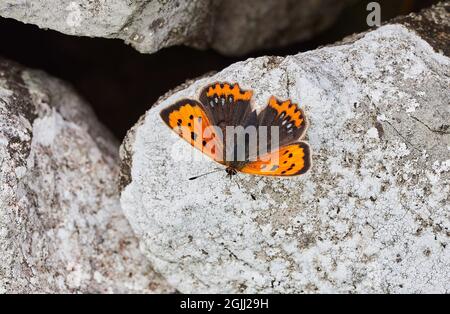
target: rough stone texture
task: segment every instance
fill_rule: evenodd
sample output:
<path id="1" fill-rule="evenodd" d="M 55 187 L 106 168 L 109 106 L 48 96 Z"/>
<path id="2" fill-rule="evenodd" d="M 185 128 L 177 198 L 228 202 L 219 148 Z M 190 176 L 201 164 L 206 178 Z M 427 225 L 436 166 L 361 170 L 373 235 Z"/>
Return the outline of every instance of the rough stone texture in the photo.
<path id="1" fill-rule="evenodd" d="M 413 13 L 407 16 L 400 17 L 393 20 L 393 22 L 401 23 L 407 27 L 412 29 L 428 42 L 438 51 L 442 51 L 445 55 L 450 56 L 450 1 L 447 0 L 439 3 L 430 9 L 424 10 L 418 14 Z"/>
<path id="2" fill-rule="evenodd" d="M 56 6 L 54 1 L 42 0 L 2 0 L 0 4 L 0 16 L 16 19 L 26 23 L 32 23 L 44 28 L 50 28 L 70 35 L 103 37 L 123 39 L 141 52 L 148 53 L 155 52 L 164 47 L 183 44 L 201 48 L 211 47 L 225 54 L 232 55 L 242 55 L 256 49 L 272 47 L 310 38 L 331 24 L 346 5 L 355 0 L 224 0 L 133 0 L 94 1 L 88 0 L 60 0 Z"/>
<path id="3" fill-rule="evenodd" d="M 263 57 L 234 64 L 216 75 L 198 80 L 182 90 L 165 97 L 142 118 L 128 134 L 122 146 L 124 179 L 121 200 L 122 207 L 153 265 L 171 284 L 182 292 L 411 292 L 450 292 L 450 59 L 435 50 L 414 31 L 399 24 L 392 24 L 367 33 L 350 42 L 288 57 Z M 214 173 L 193 181 L 187 178 L 218 168 L 218 164 L 203 156 L 169 130 L 159 117 L 159 110 L 184 97 L 197 97 L 201 88 L 214 81 L 232 81 L 254 91 L 253 106 L 263 108 L 270 95 L 292 99 L 302 105 L 311 123 L 307 136 L 313 151 L 313 169 L 304 176 L 285 179 L 240 175 L 232 181 L 225 178 L 225 172 Z"/>
<path id="4" fill-rule="evenodd" d="M 117 189 L 118 161 L 118 144 L 96 119 L 90 108 L 65 84 L 40 72 L 27 70 L 11 62 L 0 59 L 0 276 L 0 293 L 14 293 L 131 292 L 167 292 L 172 290 L 154 272 L 138 249 L 138 242 L 120 208 Z"/>
<path id="5" fill-rule="evenodd" d="M 418 13 L 414 13 L 404 16 L 400 16 L 384 23 L 385 24 L 401 24 L 417 33 L 420 37 L 428 42 L 437 52 L 445 54 L 446 56 L 450 56 L 450 1 L 446 0 L 438 3 L 430 8 L 425 9 Z M 352 42 L 360 38 L 366 34 L 366 32 L 354 34 L 347 37 L 336 44 L 348 43 Z"/>

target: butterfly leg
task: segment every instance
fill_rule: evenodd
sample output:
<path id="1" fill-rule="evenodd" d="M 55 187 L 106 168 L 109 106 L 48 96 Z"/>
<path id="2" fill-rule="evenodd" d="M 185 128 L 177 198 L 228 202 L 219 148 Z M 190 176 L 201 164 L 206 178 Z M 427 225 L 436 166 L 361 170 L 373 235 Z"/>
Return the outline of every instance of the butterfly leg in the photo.
<path id="1" fill-rule="evenodd" d="M 237 174 L 237 170 L 233 168 L 229 167 L 226 168 L 227 177 L 231 179 L 233 176 Z"/>

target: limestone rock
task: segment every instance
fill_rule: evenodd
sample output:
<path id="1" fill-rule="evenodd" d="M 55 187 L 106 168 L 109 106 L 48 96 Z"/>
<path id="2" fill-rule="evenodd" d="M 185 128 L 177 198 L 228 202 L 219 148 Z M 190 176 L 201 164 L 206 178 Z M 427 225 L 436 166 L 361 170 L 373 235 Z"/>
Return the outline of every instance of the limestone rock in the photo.
<path id="1" fill-rule="evenodd" d="M 386 25 L 340 44 L 288 57 L 262 57 L 237 63 L 210 77 L 200 79 L 162 98 L 129 132 L 122 145 L 122 208 L 141 241 L 146 254 L 154 266 L 180 292 L 258 293 L 347 292 L 388 292 L 393 293 L 450 292 L 450 89 L 450 59 L 436 50 L 412 29 L 400 24 Z M 237 82 L 245 89 L 253 90 L 253 107 L 263 108 L 271 95 L 292 99 L 304 108 L 311 124 L 306 136 L 314 153 L 312 170 L 305 175 L 288 179 L 259 177 L 242 174 L 232 180 L 226 179 L 224 170 L 189 182 L 189 177 L 210 171 L 221 166 L 200 153 L 169 130 L 159 117 L 160 110 L 185 97 L 196 98 L 203 87 L 215 81 Z"/>
<path id="2" fill-rule="evenodd" d="M 335 21 L 340 11 L 353 0 L 338 1 L 334 0 L 249 0 L 245 1 L 235 0 L 140 0 L 136 1 L 122 0 L 97 1 L 83 0 L 60 0 L 56 6 L 54 1 L 42 0 L 2 0 L 0 4 L 0 15 L 72 35 L 123 39 L 141 52 L 152 53 L 164 47 L 183 44 L 200 48 L 211 47 L 225 54 L 234 55 L 242 55 L 256 49 L 274 47 L 309 38 L 321 31 Z"/>
<path id="3" fill-rule="evenodd" d="M 137 241 L 120 208 L 117 187 L 118 161 L 118 143 L 96 119 L 92 111 L 74 91 L 63 83 L 40 72 L 27 70 L 9 61 L 0 59 L 0 287 L 1 293 L 140 292 L 167 292 L 171 290 L 164 281 L 157 276 L 139 250 Z"/>

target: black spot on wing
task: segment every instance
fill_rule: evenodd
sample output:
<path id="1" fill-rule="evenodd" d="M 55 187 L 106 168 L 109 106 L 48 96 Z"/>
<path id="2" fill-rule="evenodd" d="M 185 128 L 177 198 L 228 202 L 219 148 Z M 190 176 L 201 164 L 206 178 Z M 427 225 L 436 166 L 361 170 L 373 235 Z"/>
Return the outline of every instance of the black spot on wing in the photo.
<path id="1" fill-rule="evenodd" d="M 279 114 L 275 109 L 267 105 L 260 113 L 258 116 L 257 122 L 258 126 L 266 126 L 268 131 L 268 141 L 270 142 L 272 139 L 271 125 L 272 126 L 278 127 L 279 142 L 279 146 L 287 145 L 297 141 L 304 132 L 304 124 L 299 128 L 295 127 L 295 122 L 283 111 Z"/>

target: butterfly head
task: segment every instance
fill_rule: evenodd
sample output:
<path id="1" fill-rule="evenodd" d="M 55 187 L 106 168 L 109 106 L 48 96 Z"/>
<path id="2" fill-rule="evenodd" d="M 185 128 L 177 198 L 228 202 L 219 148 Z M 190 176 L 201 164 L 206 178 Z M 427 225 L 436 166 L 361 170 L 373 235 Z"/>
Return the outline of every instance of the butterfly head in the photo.
<path id="1" fill-rule="evenodd" d="M 235 175 L 237 174 L 237 170 L 235 168 L 231 167 L 227 167 L 226 169 L 227 177 L 231 178 L 230 179 Z"/>

